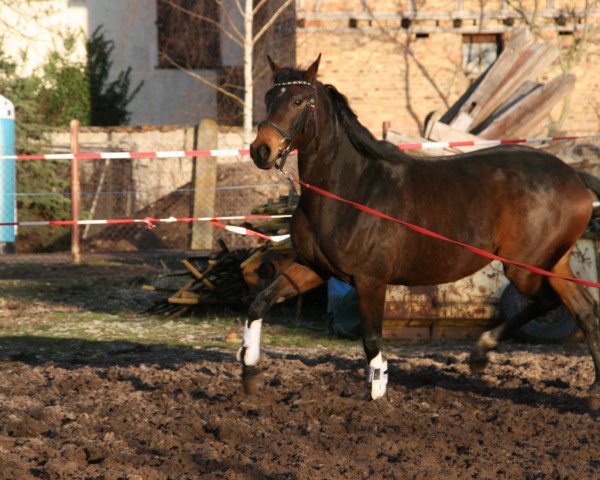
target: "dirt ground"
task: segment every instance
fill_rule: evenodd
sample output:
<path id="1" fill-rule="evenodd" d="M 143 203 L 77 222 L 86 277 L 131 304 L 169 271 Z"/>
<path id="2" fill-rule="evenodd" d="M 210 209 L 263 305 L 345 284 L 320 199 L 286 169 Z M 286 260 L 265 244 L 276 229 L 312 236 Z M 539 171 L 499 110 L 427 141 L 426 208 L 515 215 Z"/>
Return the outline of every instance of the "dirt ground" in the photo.
<path id="1" fill-rule="evenodd" d="M 144 324 L 136 312 L 148 301 L 134 294 L 131 279 L 157 271 L 151 263 L 122 265 L 94 263 L 66 268 L 65 264 L 14 265 L 4 262 L 0 274 L 0 480 L 57 479 L 151 480 L 225 479 L 229 480 L 406 479 L 600 479 L 600 407 L 589 399 L 586 392 L 593 378 L 593 365 L 586 346 L 580 344 L 540 346 L 510 343 L 491 355 L 491 363 L 483 376 L 471 376 L 466 361 L 472 343 L 385 344 L 384 354 L 389 362 L 390 378 L 386 397 L 376 402 L 357 399 L 365 389 L 365 363 L 360 342 L 342 341 L 327 343 L 324 335 L 296 347 L 266 346 L 260 365 L 264 370 L 259 394 L 251 397 L 243 394 L 240 381 L 241 367 L 234 358 L 239 339 L 216 347 L 161 340 L 132 341 L 53 336 L 45 330 L 59 322 L 66 327 L 77 320 L 114 330 Z M 19 333 L 19 323 L 37 327 L 39 336 Z M 201 324 L 189 323 L 179 336 L 200 331 Z M 233 320 L 234 336 L 241 328 Z M 170 329 L 183 328 L 172 322 Z M 218 329 L 220 338 L 228 332 Z"/>
<path id="2" fill-rule="evenodd" d="M 367 479 L 600 479 L 600 435 L 598 410 L 590 406 L 585 393 L 593 375 L 591 359 L 583 346 L 568 347 L 511 345 L 492 355 L 493 362 L 483 376 L 471 377 L 465 363 L 470 345 L 461 343 L 387 346 L 386 353 L 390 363 L 390 382 L 386 398 L 376 402 L 355 399 L 366 375 L 359 345 L 338 352 L 316 347 L 293 350 L 269 349 L 263 354 L 264 383 L 258 396 L 248 397 L 242 393 L 239 378 L 241 370 L 232 351 L 160 345 L 116 344 L 98 353 L 88 353 L 81 341 L 65 340 L 61 351 L 34 350 L 26 338 L 20 344 L 1 342 L 0 423 L 0 478 L 5 480 L 37 478 L 48 479 Z"/>

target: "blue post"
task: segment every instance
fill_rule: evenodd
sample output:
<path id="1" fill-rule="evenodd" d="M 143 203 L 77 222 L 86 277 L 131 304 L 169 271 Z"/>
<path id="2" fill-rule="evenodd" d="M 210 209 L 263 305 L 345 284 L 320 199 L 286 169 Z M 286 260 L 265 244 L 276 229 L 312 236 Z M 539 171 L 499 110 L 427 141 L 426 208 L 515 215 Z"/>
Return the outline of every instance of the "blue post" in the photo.
<path id="1" fill-rule="evenodd" d="M 2 158 L 0 161 L 0 223 L 15 223 L 16 213 L 15 191 L 16 177 L 16 168 L 15 159 L 8 159 Z M 5 156 L 15 155 L 15 122 L 14 107 L 11 101 L 0 95 L 0 155 Z M 0 253 L 15 253 L 15 240 L 16 226 L 0 226 Z"/>

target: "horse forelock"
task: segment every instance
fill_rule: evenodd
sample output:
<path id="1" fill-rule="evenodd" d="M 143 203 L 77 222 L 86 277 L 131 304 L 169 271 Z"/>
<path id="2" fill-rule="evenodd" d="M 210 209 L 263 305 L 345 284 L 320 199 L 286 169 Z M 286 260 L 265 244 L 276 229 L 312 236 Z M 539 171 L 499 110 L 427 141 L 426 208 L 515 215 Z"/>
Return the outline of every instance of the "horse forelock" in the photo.
<path id="1" fill-rule="evenodd" d="M 284 67 L 286 68 L 282 68 L 274 78 L 274 83 L 278 83 L 291 81 L 298 80 L 304 80 L 304 71 L 302 70 L 289 67 Z"/>
<path id="2" fill-rule="evenodd" d="M 282 83 L 296 81 L 300 80 L 304 80 L 303 71 L 301 70 L 289 67 L 283 67 L 277 74 L 273 79 L 274 85 Z M 283 90 L 280 89 L 286 87 L 281 87 L 273 86 L 273 87 L 266 92 L 265 97 L 265 101 L 267 106 L 272 103 L 278 94 Z"/>

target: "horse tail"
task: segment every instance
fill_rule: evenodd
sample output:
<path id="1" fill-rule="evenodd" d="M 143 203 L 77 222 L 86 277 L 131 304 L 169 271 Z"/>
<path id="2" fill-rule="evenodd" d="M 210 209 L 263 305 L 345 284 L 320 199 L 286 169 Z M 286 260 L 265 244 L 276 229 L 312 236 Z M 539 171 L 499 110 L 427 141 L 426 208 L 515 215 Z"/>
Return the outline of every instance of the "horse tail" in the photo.
<path id="1" fill-rule="evenodd" d="M 577 170 L 577 173 L 580 178 L 588 189 L 595 195 L 596 199 L 593 203 L 592 216 L 589 227 L 591 227 L 593 231 L 600 231 L 600 179 L 597 177 L 587 172 Z"/>
<path id="2" fill-rule="evenodd" d="M 597 177 L 587 172 L 577 170 L 577 173 L 580 178 L 588 189 L 594 193 L 600 201 L 600 178 Z"/>

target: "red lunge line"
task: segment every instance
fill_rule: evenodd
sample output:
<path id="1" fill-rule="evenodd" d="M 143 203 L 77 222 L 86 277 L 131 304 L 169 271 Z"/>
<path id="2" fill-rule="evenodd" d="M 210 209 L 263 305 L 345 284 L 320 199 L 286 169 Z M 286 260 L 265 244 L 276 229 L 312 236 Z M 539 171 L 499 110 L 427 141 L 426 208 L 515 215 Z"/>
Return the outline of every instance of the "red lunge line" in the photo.
<path id="1" fill-rule="evenodd" d="M 582 279 L 561 275 L 530 265 L 506 259 L 497 255 L 461 242 L 451 239 L 427 229 L 389 216 L 379 211 L 341 197 L 320 188 L 301 181 L 293 177 L 294 182 L 321 195 L 350 205 L 357 209 L 384 219 L 394 222 L 419 233 L 431 237 L 462 247 L 476 254 L 487 258 L 516 266 L 544 276 L 556 278 L 568 281 L 588 287 L 600 288 L 600 283 Z"/>

